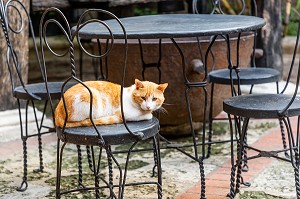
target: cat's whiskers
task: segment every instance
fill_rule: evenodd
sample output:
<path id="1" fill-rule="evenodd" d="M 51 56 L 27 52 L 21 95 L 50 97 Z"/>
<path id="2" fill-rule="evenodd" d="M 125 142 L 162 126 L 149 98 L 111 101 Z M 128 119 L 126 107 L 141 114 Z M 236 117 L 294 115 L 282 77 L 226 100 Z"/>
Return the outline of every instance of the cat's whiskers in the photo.
<path id="1" fill-rule="evenodd" d="M 163 105 L 170 105 L 168 106 L 173 105 L 175 104 L 166 103 L 163 103 Z"/>
<path id="2" fill-rule="evenodd" d="M 161 107 L 158 109 L 154 111 L 157 112 L 165 114 L 168 114 L 168 112 L 165 108 Z"/>

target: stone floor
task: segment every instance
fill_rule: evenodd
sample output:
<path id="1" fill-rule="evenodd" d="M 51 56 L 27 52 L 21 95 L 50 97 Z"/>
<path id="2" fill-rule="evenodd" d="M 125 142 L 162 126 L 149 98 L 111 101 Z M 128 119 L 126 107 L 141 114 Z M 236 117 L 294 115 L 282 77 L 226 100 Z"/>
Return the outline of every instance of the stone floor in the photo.
<path id="1" fill-rule="evenodd" d="M 0 132 L 6 132 L 1 134 L 0 141 L 0 198 L 6 199 L 35 199 L 54 198 L 54 192 L 55 188 L 54 184 L 56 159 L 56 137 L 54 134 L 43 136 L 44 143 L 43 148 L 45 171 L 42 173 L 33 173 L 32 171 L 38 167 L 38 158 L 37 141 L 33 138 L 28 139 L 28 172 L 29 186 L 27 191 L 23 192 L 18 192 L 14 189 L 20 184 L 22 175 L 22 146 L 17 134 L 9 132 L 17 132 L 20 127 L 12 122 L 10 131 L 3 130 L 4 123 L 1 127 Z M 251 187 L 242 187 L 242 191 L 238 198 L 295 198 L 293 170 L 288 163 L 270 159 L 263 158 L 249 163 L 250 168 L 249 172 L 243 174 L 245 180 L 252 183 Z M 189 198 L 187 199 L 199 198 L 200 191 L 199 172 L 199 165 L 189 158 L 176 150 L 170 149 L 162 149 L 162 155 L 163 177 L 163 198 L 169 199 L 173 198 L 182 199 Z M 214 145 L 212 157 L 204 161 L 206 177 L 206 195 L 208 199 L 226 198 L 229 188 L 229 176 L 230 168 L 229 143 Z M 277 121 L 257 120 L 251 122 L 248 141 L 250 145 L 267 147 L 271 149 L 281 147 L 281 141 Z M 130 163 L 135 163 L 135 167 L 129 171 L 128 180 L 134 179 L 151 179 L 152 159 L 152 153 L 147 152 L 134 155 Z M 65 165 L 63 166 L 65 179 L 63 182 L 68 186 L 76 182 L 76 149 L 68 146 L 65 155 Z M 154 187 L 148 186 L 133 189 L 131 188 L 126 189 L 126 198 L 156 198 L 156 193 Z M 223 140 L 229 138 L 227 123 L 221 121 L 214 124 L 214 140 Z M 15 120 L 17 116 L 16 112 L 12 111 L 5 114 L 5 118 L 10 121 Z M 187 139 L 173 140 L 177 143 L 187 143 L 191 141 Z M 122 164 L 124 158 L 121 154 L 117 156 Z M 85 198 L 81 194 L 71 198 Z M 86 160 L 82 168 L 87 169 Z M 148 144 L 145 143 L 140 146 L 143 147 Z M 189 148 L 188 152 L 193 152 Z"/>

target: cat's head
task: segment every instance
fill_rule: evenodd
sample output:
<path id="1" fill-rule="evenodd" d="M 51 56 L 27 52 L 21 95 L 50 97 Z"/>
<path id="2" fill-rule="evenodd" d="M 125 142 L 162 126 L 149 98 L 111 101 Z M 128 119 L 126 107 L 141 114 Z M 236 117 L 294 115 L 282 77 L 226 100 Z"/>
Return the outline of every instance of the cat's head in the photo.
<path id="1" fill-rule="evenodd" d="M 157 84 L 152 82 L 146 81 L 141 81 L 137 79 L 135 79 L 135 88 L 132 94 L 133 101 L 139 105 L 142 110 L 151 112 L 156 110 L 160 108 L 165 100 L 164 96 L 164 92 L 166 88 L 168 85 L 168 83 L 161 84 Z"/>

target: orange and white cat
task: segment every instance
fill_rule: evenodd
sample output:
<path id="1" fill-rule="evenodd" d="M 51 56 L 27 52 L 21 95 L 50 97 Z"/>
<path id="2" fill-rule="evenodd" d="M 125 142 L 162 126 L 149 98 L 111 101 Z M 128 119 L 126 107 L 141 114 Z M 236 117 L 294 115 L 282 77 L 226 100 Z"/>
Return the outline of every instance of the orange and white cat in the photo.
<path id="1" fill-rule="evenodd" d="M 124 116 L 126 121 L 134 121 L 147 120 L 152 118 L 152 112 L 159 109 L 162 105 L 165 99 L 164 96 L 164 92 L 169 83 L 159 84 L 147 81 L 141 81 L 136 78 L 135 82 L 132 86 L 124 88 L 123 93 L 123 106 Z M 101 125 L 121 123 L 122 121 L 120 99 L 120 91 L 121 87 L 120 85 L 104 81 L 88 81 L 84 83 L 90 88 L 93 95 L 93 109 L 92 117 L 95 125 Z M 90 120 L 90 95 L 87 89 L 81 84 L 77 84 L 65 92 L 64 96 L 68 113 L 68 119 L 66 123 L 66 128 L 84 126 L 91 126 L 92 124 Z M 61 98 L 55 110 L 55 125 L 63 128 L 66 116 L 63 102 Z"/>

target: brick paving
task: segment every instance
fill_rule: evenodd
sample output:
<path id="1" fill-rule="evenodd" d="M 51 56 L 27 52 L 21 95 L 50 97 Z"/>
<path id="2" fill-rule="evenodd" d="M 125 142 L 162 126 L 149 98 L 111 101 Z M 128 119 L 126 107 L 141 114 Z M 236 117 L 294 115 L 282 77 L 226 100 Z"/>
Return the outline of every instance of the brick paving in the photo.
<path id="1" fill-rule="evenodd" d="M 206 195 L 207 199 L 223 199 L 228 198 L 227 195 L 229 191 L 230 168 L 231 166 L 230 159 L 222 165 L 213 171 L 209 173 L 206 177 Z M 261 137 L 254 143 L 251 145 L 252 147 L 267 150 L 277 150 L 282 148 L 282 142 L 280 134 L 280 128 L 271 128 L 268 133 Z M 264 170 L 268 167 L 272 165 L 274 159 L 268 158 L 259 158 L 255 159 L 255 163 L 252 163 L 250 159 L 249 164 L 249 172 L 243 172 L 243 177 L 246 182 L 248 182 L 252 180 L 260 174 Z M 178 196 L 176 199 L 189 199 L 200 198 L 200 181 L 184 193 Z M 295 129 L 296 125 L 297 118 L 292 118 L 292 128 Z M 256 154 L 252 149 L 248 151 L 249 156 Z M 242 185 L 242 190 L 244 188 Z"/>

